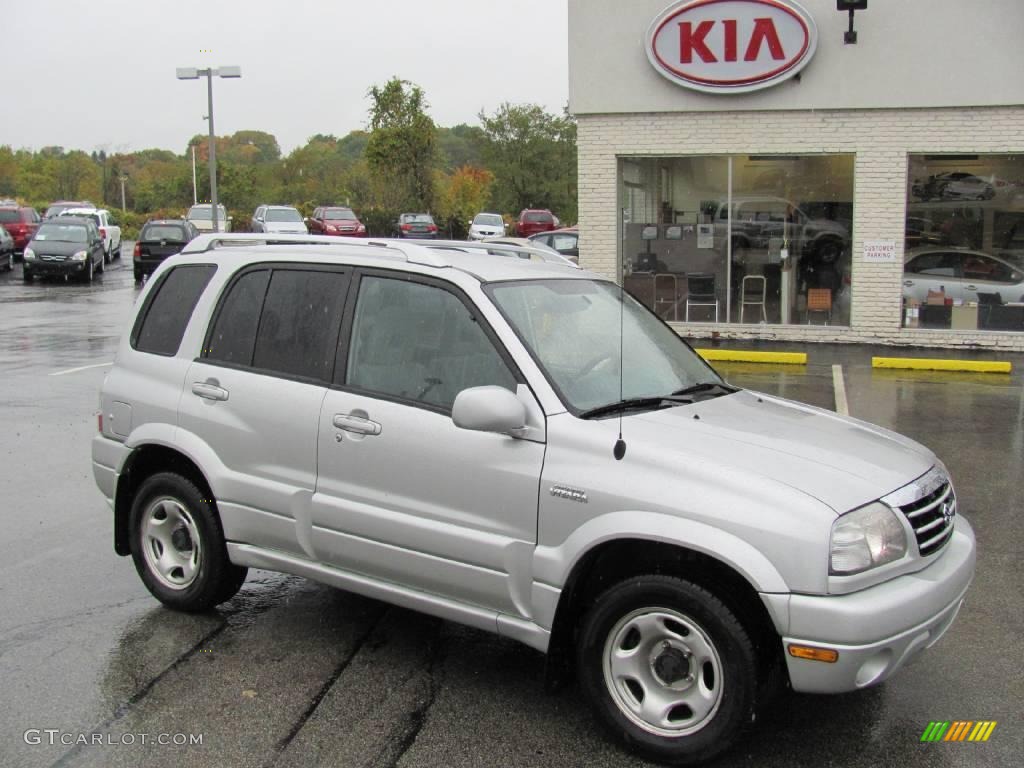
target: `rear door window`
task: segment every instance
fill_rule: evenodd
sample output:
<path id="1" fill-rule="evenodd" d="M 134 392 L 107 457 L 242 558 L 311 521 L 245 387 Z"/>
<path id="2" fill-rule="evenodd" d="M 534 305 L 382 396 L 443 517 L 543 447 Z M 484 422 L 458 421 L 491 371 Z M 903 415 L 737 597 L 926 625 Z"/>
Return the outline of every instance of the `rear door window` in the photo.
<path id="1" fill-rule="evenodd" d="M 275 269 L 272 274 L 260 319 L 253 359 L 253 367 L 296 377 L 327 381 L 331 380 L 349 274 L 341 271 L 304 269 Z"/>
<path id="2" fill-rule="evenodd" d="M 132 347 L 143 352 L 168 356 L 176 355 L 193 311 L 206 286 L 216 270 L 216 265 L 186 265 L 173 268 L 165 274 L 159 283 L 148 296 L 133 328 L 130 340 Z"/>
<path id="3" fill-rule="evenodd" d="M 338 269 L 302 266 L 298 267 L 268 267 L 247 271 L 233 281 L 215 313 L 202 356 L 211 362 L 219 362 L 297 378 L 329 381 L 332 375 L 342 314 L 348 283 L 348 273 Z"/>

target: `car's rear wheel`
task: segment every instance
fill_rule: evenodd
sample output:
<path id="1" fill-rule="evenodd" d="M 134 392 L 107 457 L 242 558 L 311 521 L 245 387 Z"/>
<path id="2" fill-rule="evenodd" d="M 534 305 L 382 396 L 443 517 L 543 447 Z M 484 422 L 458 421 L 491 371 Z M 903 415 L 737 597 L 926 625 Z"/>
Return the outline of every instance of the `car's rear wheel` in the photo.
<path id="1" fill-rule="evenodd" d="M 140 283 L 143 281 L 144 275 L 143 271 L 137 267 L 134 268 L 134 283 Z"/>
<path id="2" fill-rule="evenodd" d="M 754 648 L 746 630 L 724 603 L 700 586 L 676 577 L 647 575 L 629 578 L 606 591 L 587 613 L 582 624 L 578 654 L 579 678 L 604 725 L 617 737 L 648 758 L 678 765 L 707 761 L 728 749 L 753 717 L 757 679 Z"/>
<path id="3" fill-rule="evenodd" d="M 246 577 L 247 569 L 233 565 L 229 560 L 220 523 L 212 503 L 189 479 L 175 473 L 165 472 L 153 475 L 141 485 L 132 503 L 130 537 L 132 555 L 138 573 L 151 594 L 167 606 L 181 611 L 198 611 L 205 610 L 229 599 L 237 593 Z"/>

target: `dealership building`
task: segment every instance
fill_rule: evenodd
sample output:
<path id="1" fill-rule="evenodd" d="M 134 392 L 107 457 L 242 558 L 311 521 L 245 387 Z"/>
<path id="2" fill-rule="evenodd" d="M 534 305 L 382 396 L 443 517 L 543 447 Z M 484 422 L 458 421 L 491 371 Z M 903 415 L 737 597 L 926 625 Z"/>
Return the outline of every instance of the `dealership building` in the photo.
<path id="1" fill-rule="evenodd" d="M 665 6 L 665 0 L 569 0 L 570 111 L 578 118 L 580 265 L 621 281 L 632 294 L 687 336 L 990 348 L 1024 351 L 1024 45 L 1024 4 L 1016 0 L 902 0 L 898 2 L 826 0 L 688 0 Z"/>

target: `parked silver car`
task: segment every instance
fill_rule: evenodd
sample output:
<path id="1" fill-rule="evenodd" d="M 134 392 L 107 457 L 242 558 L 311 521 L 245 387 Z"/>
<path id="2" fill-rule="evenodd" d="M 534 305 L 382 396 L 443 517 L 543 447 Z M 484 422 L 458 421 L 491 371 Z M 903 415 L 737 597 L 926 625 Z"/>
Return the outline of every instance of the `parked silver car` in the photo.
<path id="1" fill-rule="evenodd" d="M 308 230 L 301 213 L 295 208 L 291 206 L 275 205 L 261 205 L 255 211 L 251 223 L 251 227 L 254 232 L 260 232 L 280 234 L 306 234 Z"/>
<path id="2" fill-rule="evenodd" d="M 261 235 L 206 235 L 162 263 L 140 293 L 133 323 L 102 386 L 100 431 L 92 443 L 93 476 L 113 510 L 115 551 L 130 556 L 152 595 L 172 608 L 195 612 L 228 600 L 240 589 L 249 567 L 287 572 L 510 637 L 550 654 L 552 674 L 571 661 L 587 697 L 611 732 L 646 757 L 677 763 L 704 761 L 726 750 L 763 705 L 761 695 L 774 678 L 804 692 L 847 692 L 880 683 L 937 641 L 953 622 L 973 576 L 976 544 L 944 465 L 931 451 L 907 438 L 854 419 L 729 385 L 665 324 L 613 283 L 555 257 L 541 261 L 486 254 L 489 247 L 280 236 L 283 243 L 258 245 Z"/>
<path id="3" fill-rule="evenodd" d="M 979 294 L 999 294 L 1000 302 L 1024 302 L 1024 269 L 1009 262 L 982 251 L 939 246 L 914 249 L 907 252 L 904 259 L 903 297 L 924 303 L 927 299 L 929 291 L 942 291 L 946 297 L 956 302 L 979 302 Z"/>

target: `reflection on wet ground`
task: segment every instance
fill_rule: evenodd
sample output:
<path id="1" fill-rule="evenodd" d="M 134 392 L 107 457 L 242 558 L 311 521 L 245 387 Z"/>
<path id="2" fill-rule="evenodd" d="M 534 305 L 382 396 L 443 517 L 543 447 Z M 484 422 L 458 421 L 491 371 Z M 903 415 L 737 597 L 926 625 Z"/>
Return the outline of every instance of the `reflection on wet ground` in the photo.
<path id="1" fill-rule="evenodd" d="M 0 766 L 444 766 L 628 766 L 644 764 L 605 739 L 576 690 L 543 693 L 544 657 L 515 642 L 280 574 L 253 570 L 240 595 L 216 611 L 196 616 L 161 608 L 141 586 L 130 560 L 113 555 L 111 513 L 94 487 L 89 468 L 89 442 L 95 430 L 96 393 L 106 369 L 87 369 L 55 377 L 50 373 L 111 360 L 136 295 L 128 270 L 112 269 L 93 286 L 21 285 L 18 272 L 0 279 L 1 457 L 9 471 L 0 474 L 0 617 L 0 686 Z M 1024 397 L 1020 372 L 1007 376 L 871 370 L 868 350 L 809 347 L 810 366 L 715 365 L 734 384 L 833 409 L 832 363 L 842 363 L 851 413 L 924 441 L 951 468 L 963 509 L 979 534 L 978 577 L 958 621 L 936 648 L 881 688 L 834 697 L 783 695 L 762 717 L 742 744 L 716 766 L 1016 766 L 1024 749 L 1024 681 L 1018 667 L 1024 652 L 1020 511 L 1024 506 Z M 920 733 L 934 719 L 996 720 L 999 724 L 986 744 L 921 744 Z M 72 735 L 99 733 L 103 745 L 26 744 L 25 730 L 50 728 Z M 139 734 L 202 734 L 201 746 L 139 744 Z"/>

